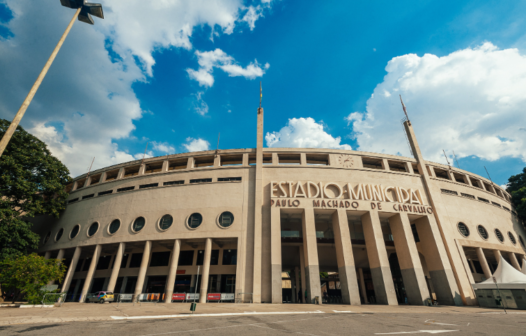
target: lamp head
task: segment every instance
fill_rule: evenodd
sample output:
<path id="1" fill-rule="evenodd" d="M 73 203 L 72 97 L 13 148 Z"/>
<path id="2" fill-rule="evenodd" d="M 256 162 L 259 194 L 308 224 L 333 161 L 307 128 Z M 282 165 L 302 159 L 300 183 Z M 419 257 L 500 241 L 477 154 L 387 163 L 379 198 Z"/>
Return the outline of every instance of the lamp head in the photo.
<path id="1" fill-rule="evenodd" d="M 101 4 L 87 3 L 86 0 L 60 0 L 62 5 L 69 8 L 76 9 L 81 8 L 78 18 L 78 20 L 89 24 L 94 24 L 94 20 L 92 19 L 91 15 L 104 19 L 103 10 Z"/>

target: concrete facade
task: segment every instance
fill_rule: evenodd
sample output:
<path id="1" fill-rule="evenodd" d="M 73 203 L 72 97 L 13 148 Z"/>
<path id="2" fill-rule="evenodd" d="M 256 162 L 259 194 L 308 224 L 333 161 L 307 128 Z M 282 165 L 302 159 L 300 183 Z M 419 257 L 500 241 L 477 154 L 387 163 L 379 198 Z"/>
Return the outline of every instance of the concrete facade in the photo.
<path id="1" fill-rule="evenodd" d="M 518 268 L 524 261 L 526 233 L 510 203 L 510 195 L 487 179 L 462 170 L 423 160 L 410 121 L 404 123 L 415 158 L 351 151 L 325 149 L 263 148 L 263 108 L 258 110 L 258 147 L 254 149 L 223 150 L 188 153 L 145 159 L 104 168 L 79 177 L 69 187 L 68 207 L 59 218 L 36 218 L 34 229 L 42 238 L 39 252 L 53 258 L 62 255 L 70 266 L 61 289 L 75 300 L 84 301 L 88 293 L 103 290 L 139 295 L 143 293 L 164 293 L 164 302 L 170 302 L 172 293 L 200 293 L 202 302 L 206 301 L 208 293 L 233 293 L 238 301 L 260 303 L 303 302 L 335 302 L 356 305 L 367 303 L 424 305 L 431 299 L 450 305 L 478 305 L 471 285 L 489 277 L 496 266 L 496 251 Z"/>

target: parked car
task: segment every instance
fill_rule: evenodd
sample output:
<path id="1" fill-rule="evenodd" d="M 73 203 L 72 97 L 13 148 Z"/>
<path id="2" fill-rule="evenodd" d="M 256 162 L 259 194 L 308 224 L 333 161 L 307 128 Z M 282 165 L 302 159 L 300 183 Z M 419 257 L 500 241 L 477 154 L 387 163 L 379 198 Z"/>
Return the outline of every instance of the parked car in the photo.
<path id="1" fill-rule="evenodd" d="M 100 302 L 98 303 L 113 302 L 114 300 L 114 296 L 113 292 L 102 291 L 98 291 L 100 292 L 97 292 L 88 297 L 88 302 Z"/>

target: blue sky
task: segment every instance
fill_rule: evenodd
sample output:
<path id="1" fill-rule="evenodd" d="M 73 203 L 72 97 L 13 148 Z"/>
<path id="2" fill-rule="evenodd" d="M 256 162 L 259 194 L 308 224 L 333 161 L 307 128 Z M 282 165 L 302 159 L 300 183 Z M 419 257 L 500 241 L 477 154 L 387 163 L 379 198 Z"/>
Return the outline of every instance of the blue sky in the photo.
<path id="1" fill-rule="evenodd" d="M 397 96 L 402 93 L 426 159 L 444 163 L 442 148 L 450 155 L 455 151 L 461 168 L 485 176 L 485 165 L 496 183 L 505 184 L 509 176 L 522 171 L 526 154 L 526 122 L 524 118 L 526 72 L 525 1 L 334 1 L 312 2 L 287 0 L 243 1 L 239 0 L 197 1 L 185 6 L 175 1 L 163 8 L 144 8 L 138 0 L 104 2 L 105 20 L 96 19 L 93 27 L 77 22 L 24 119 L 22 125 L 48 143 L 54 154 L 66 163 L 74 175 L 83 174 L 94 156 L 96 168 L 141 157 L 148 141 L 148 154 L 155 156 L 214 147 L 221 132 L 220 149 L 255 147 L 256 110 L 259 102 L 259 81 L 263 82 L 263 103 L 268 146 L 287 147 L 327 147 L 380 152 L 410 156 L 399 120 L 404 116 Z M 55 1 L 0 0 L 0 54 L 0 74 L 4 93 L 0 95 L 0 117 L 11 120 L 73 12 Z M 190 74 L 206 67 L 199 80 Z M 209 62 L 200 58 L 198 52 L 207 57 Z"/>

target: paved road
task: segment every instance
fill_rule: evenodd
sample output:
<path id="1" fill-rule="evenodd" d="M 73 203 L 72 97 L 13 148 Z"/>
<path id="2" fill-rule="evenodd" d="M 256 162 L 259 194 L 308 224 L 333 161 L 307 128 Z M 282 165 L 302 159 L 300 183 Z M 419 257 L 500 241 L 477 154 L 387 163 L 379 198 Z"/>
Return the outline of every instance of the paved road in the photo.
<path id="1" fill-rule="evenodd" d="M 526 335 L 526 314 L 515 312 L 507 315 L 496 313 L 454 314 L 357 314 L 339 313 L 283 315 L 212 317 L 197 317 L 129 320 L 89 322 L 77 322 L 4 326 L 0 327 L 0 335 L 76 335 L 124 335 L 128 336 L 183 335 L 215 336 L 226 335 L 315 335 L 319 336 L 336 335 L 404 335 L 410 334 L 423 335 L 432 334 L 465 335 Z"/>

